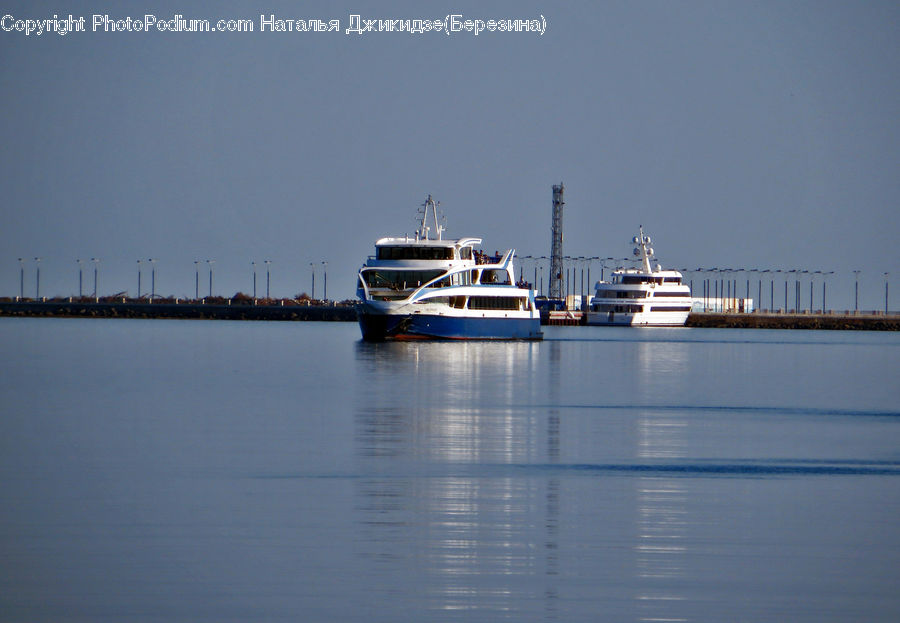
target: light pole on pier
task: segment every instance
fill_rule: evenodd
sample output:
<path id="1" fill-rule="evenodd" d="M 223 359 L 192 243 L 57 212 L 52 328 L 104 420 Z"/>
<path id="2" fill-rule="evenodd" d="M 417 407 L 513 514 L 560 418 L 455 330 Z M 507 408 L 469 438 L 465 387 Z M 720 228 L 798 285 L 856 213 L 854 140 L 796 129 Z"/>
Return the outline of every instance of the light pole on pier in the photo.
<path id="1" fill-rule="evenodd" d="M 19 257 L 18 260 L 20 264 L 20 300 L 24 299 L 24 270 L 25 262 L 24 258 Z"/>
<path id="2" fill-rule="evenodd" d="M 885 280 L 885 315 L 887 315 L 889 311 L 889 272 L 884 272 Z"/>
<path id="3" fill-rule="evenodd" d="M 142 265 L 142 260 L 138 259 L 136 261 L 138 268 L 137 294 L 137 299 L 140 300 L 141 296 L 141 287 Z"/>
<path id="4" fill-rule="evenodd" d="M 155 296 L 155 264 L 157 260 L 153 258 L 147 259 L 151 264 L 151 295 L 150 299 L 152 304 L 152 300 Z"/>
<path id="5" fill-rule="evenodd" d="M 788 279 L 786 279 L 785 286 L 785 307 L 787 312 L 788 306 L 788 294 L 787 296 L 788 288 Z M 795 273 L 798 272 L 794 269 L 785 272 L 790 273 L 791 278 L 795 278 Z M 797 281 L 796 286 L 796 294 L 799 298 L 799 284 Z"/>
<path id="6" fill-rule="evenodd" d="M 199 261 L 195 260 L 194 262 L 195 268 L 195 300 L 199 300 Z"/>
<path id="7" fill-rule="evenodd" d="M 829 275 L 833 275 L 835 271 L 830 271 L 826 272 L 823 272 L 823 297 L 822 310 L 824 314 L 827 308 L 826 305 L 826 294 L 827 280 Z"/>
<path id="8" fill-rule="evenodd" d="M 252 282 L 253 290 L 252 288 L 254 302 L 256 300 L 257 294 L 257 283 L 256 262 L 251 260 L 252 278 Z"/>
<path id="9" fill-rule="evenodd" d="M 810 305 L 809 309 L 810 315 L 813 311 L 814 306 L 813 302 L 814 296 L 814 274 L 810 271 L 804 270 L 803 274 L 810 274 Z"/>
<path id="10" fill-rule="evenodd" d="M 96 301 L 98 297 L 98 274 L 100 259 L 98 258 L 91 258 L 91 261 L 94 265 L 94 278 L 93 297 Z"/>
<path id="11" fill-rule="evenodd" d="M 206 263 L 208 264 L 209 276 L 209 297 L 212 298 L 213 288 L 213 267 L 215 260 L 206 259 Z"/>
<path id="12" fill-rule="evenodd" d="M 36 300 L 40 299 L 39 289 L 40 285 L 40 265 L 41 257 L 35 257 L 34 259 L 36 263 Z"/>
<path id="13" fill-rule="evenodd" d="M 310 262 L 311 272 L 312 277 L 311 278 L 312 287 L 311 288 L 311 299 L 315 301 L 315 264 L 312 262 Z"/>
<path id="14" fill-rule="evenodd" d="M 323 269 L 323 301 L 327 301 L 327 261 L 322 261 Z"/>
<path id="15" fill-rule="evenodd" d="M 270 270 L 271 260 L 264 260 L 266 267 L 266 299 L 270 299 Z"/>
<path id="16" fill-rule="evenodd" d="M 79 295 L 81 299 L 83 290 L 82 287 L 82 275 L 83 277 L 82 271 L 83 261 L 80 259 L 75 259 L 78 266 L 79 280 L 79 290 L 78 288 Z"/>
<path id="17" fill-rule="evenodd" d="M 854 310 L 858 315 L 858 278 L 861 271 L 859 270 L 854 270 L 853 272 L 855 276 L 855 301 Z"/>

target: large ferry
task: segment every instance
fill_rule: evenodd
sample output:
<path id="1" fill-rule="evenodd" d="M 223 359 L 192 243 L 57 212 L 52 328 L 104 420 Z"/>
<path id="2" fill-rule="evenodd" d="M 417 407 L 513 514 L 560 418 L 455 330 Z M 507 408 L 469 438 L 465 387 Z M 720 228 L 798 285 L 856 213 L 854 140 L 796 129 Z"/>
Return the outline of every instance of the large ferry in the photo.
<path id="1" fill-rule="evenodd" d="M 483 241 L 479 238 L 443 239 L 444 228 L 438 221 L 437 204 L 430 195 L 419 210 L 419 226 L 413 237 L 383 238 L 375 242 L 375 255 L 370 257 L 359 271 L 357 293 L 360 302 L 357 309 L 363 339 L 369 341 L 392 339 L 460 339 L 537 340 L 542 338 L 539 313 L 536 307 L 534 290 L 515 282 L 513 265 L 514 249 L 490 258 L 475 249 Z"/>
<path id="2" fill-rule="evenodd" d="M 534 302 L 534 290 L 516 284 L 513 263 L 514 250 L 489 258 L 475 249 L 481 244 L 481 238 L 443 239 L 444 227 L 438 223 L 437 204 L 429 194 L 419 213 L 419 226 L 413 237 L 383 238 L 375 242 L 375 252 L 361 268 L 356 293 L 360 300 L 357 310 L 363 339 L 375 341 L 390 339 L 463 339 L 538 340 L 543 337 L 540 328 L 540 315 Z M 434 236 L 428 222 L 430 216 L 433 223 Z"/>
<path id="3" fill-rule="evenodd" d="M 682 273 L 674 270 L 662 270 L 659 264 L 651 268 L 651 258 L 654 254 L 649 236 L 645 236 L 641 226 L 638 236 L 633 238 L 634 253 L 642 263 L 639 269 L 618 269 L 613 272 L 611 282 L 598 282 L 586 316 L 586 324 L 593 325 L 675 326 L 683 326 L 691 310 L 692 302 L 690 289 L 683 282 Z"/>

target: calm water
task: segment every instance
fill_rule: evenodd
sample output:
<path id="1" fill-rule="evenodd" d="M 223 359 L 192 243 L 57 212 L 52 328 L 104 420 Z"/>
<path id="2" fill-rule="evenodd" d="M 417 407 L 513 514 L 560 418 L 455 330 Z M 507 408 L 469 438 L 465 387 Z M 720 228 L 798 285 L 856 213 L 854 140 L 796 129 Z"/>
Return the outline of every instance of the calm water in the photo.
<path id="1" fill-rule="evenodd" d="M 355 324 L 47 319 L 0 319 L 0 621 L 73 621 L 900 621 L 900 334 L 674 329 L 548 328 L 544 343 L 478 343 L 362 344 Z"/>

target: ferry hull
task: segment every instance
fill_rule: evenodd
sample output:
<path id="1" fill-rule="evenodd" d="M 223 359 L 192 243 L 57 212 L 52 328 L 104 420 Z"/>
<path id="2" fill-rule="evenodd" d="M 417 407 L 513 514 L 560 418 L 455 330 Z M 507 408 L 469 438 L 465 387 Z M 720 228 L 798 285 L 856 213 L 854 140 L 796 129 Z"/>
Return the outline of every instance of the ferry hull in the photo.
<path id="1" fill-rule="evenodd" d="M 657 311 L 648 313 L 600 312 L 587 312 L 585 324 L 597 326 L 684 326 L 690 312 L 661 312 Z"/>
<path id="2" fill-rule="evenodd" d="M 539 318 L 513 318 L 467 317 L 421 314 L 403 315 L 375 314 L 359 311 L 358 316 L 363 339 L 369 341 L 430 339 L 467 340 L 540 340 L 543 336 L 541 331 Z"/>

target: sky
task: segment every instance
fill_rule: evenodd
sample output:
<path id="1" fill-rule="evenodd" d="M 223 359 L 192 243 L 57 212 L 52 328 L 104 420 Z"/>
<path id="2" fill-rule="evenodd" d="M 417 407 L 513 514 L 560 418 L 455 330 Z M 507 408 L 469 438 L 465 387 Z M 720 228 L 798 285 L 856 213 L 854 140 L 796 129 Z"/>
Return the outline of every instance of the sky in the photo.
<path id="1" fill-rule="evenodd" d="M 40 257 L 41 296 L 78 294 L 78 258 L 85 260 L 84 291 L 94 289 L 90 258 L 99 258 L 99 294 L 137 293 L 138 260 L 142 260 L 142 292 L 149 291 L 148 259 L 155 258 L 157 294 L 193 296 L 196 260 L 200 262 L 200 294 L 208 294 L 208 260 L 214 260 L 214 294 L 252 293 L 252 262 L 258 263 L 258 294 L 264 294 L 264 261 L 269 259 L 272 297 L 311 293 L 313 271 L 320 298 L 326 271 L 329 299 L 354 298 L 357 272 L 379 237 L 413 233 L 417 208 L 429 193 L 442 203 L 448 237 L 481 236 L 486 251 L 516 248 L 520 256 L 549 256 L 552 184 L 565 183 L 564 253 L 571 256 L 622 258 L 631 253 L 630 240 L 642 224 L 663 267 L 828 271 L 828 308 L 853 308 L 854 270 L 859 271 L 860 308 L 883 308 L 885 283 L 900 276 L 900 4 L 893 2 L 766 1 L 486 2 L 44 2 L 0 0 L 0 83 L 3 145 L 0 160 L 0 296 L 16 296 L 20 290 L 20 257 L 25 259 L 25 295 L 36 294 L 36 257 Z M 353 14 L 365 19 L 540 20 L 542 32 L 347 32 Z M 251 20 L 255 32 L 93 32 L 93 15 L 138 19 Z M 285 20 L 340 20 L 337 32 L 260 32 L 261 14 Z M 16 22 L 84 16 L 86 32 L 25 34 Z M 526 276 L 536 264 L 524 259 Z"/>

